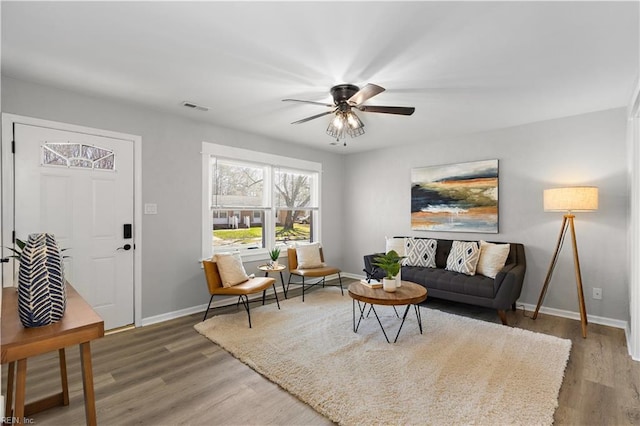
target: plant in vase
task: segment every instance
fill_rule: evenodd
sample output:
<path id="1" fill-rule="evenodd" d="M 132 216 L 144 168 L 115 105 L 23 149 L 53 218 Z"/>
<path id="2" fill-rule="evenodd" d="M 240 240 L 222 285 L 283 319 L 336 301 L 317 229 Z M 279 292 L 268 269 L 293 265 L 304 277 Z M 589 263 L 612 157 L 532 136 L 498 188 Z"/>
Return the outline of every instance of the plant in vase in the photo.
<path id="1" fill-rule="evenodd" d="M 281 250 L 278 248 L 273 248 L 269 253 L 270 258 L 272 262 L 271 264 L 272 268 L 277 268 L 278 266 L 278 261 Z"/>
<path id="2" fill-rule="evenodd" d="M 396 251 L 392 250 L 383 255 L 380 255 L 374 258 L 374 262 L 372 264 L 382 269 L 386 272 L 386 276 L 383 279 L 383 290 L 390 292 L 396 292 L 396 276 L 400 271 L 401 266 L 400 261 L 405 257 L 399 256 Z"/>
<path id="3" fill-rule="evenodd" d="M 37 327 L 54 323 L 61 319 L 66 307 L 66 286 L 63 271 L 63 260 L 62 251 L 57 244 L 53 234 L 39 233 L 30 234 L 26 242 L 16 239 L 17 249 L 9 248 L 15 253 L 12 257 L 16 258 L 19 262 L 18 281 L 18 308 L 20 319 L 24 327 Z"/>

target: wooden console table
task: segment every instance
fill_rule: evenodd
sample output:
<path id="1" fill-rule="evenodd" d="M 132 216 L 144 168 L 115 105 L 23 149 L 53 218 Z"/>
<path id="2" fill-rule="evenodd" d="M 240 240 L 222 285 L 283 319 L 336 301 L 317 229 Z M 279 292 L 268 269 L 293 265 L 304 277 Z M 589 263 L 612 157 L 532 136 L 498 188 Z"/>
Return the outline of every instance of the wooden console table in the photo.
<path id="1" fill-rule="evenodd" d="M 90 345 L 90 341 L 104 336 L 104 322 L 91 307 L 77 292 L 71 285 L 67 284 L 67 305 L 63 318 L 56 323 L 42 327 L 28 328 L 23 327 L 20 321 L 18 311 L 17 293 L 15 288 L 2 288 L 1 364 L 8 363 L 7 387 L 5 417 L 18 419 L 22 424 L 24 417 L 55 406 L 69 404 L 69 398 L 65 351 L 68 346 L 79 345 L 81 361 L 85 404 L 86 425 L 97 425 Z M 58 349 L 62 392 L 25 405 L 25 395 L 27 364 L 27 358 Z"/>

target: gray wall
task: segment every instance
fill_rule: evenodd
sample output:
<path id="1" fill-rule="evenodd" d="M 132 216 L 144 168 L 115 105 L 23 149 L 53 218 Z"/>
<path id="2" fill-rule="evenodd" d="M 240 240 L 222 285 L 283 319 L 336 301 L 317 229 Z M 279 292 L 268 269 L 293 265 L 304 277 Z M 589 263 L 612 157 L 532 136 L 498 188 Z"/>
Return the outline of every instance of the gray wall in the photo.
<path id="1" fill-rule="evenodd" d="M 293 157 L 322 163 L 323 170 L 322 193 L 322 240 L 328 263 L 341 264 L 343 227 L 342 190 L 344 163 L 343 156 L 268 139 L 258 136 L 213 126 L 124 103 L 93 97 L 4 77 L 2 81 L 2 111 L 4 112 L 142 136 L 142 186 L 143 202 L 158 203 L 158 215 L 143 215 L 142 298 L 142 319 L 189 308 L 207 303 L 209 298 L 203 274 L 198 262 L 201 256 L 201 142 L 205 141 Z M 256 263 L 247 265 L 248 272 L 255 272 Z"/>
<path id="2" fill-rule="evenodd" d="M 535 305 L 555 247 L 562 220 L 562 213 L 544 213 L 542 206 L 543 189 L 566 185 L 593 185 L 599 187 L 599 209 L 596 213 L 576 213 L 576 231 L 588 314 L 625 321 L 629 320 L 627 240 L 627 223 L 628 201 L 626 147 L 626 117 L 624 108 L 536 123 L 454 139 L 398 148 L 392 148 L 348 156 L 345 165 L 345 218 L 348 224 L 344 230 L 344 270 L 361 274 L 364 254 L 384 250 L 384 236 L 408 235 L 438 238 L 519 242 L 525 244 L 528 267 L 520 302 Z M 495 158 L 499 159 L 499 234 L 487 234 L 412 231 L 410 223 L 410 168 Z M 544 306 L 578 312 L 571 246 L 567 239 L 545 300 Z M 603 299 L 599 301 L 591 298 L 593 286 L 603 288 Z"/>
<path id="3" fill-rule="evenodd" d="M 158 203 L 159 215 L 143 217 L 143 319 L 204 304 L 208 299 L 202 273 L 197 262 L 200 256 L 200 204 L 201 196 L 200 145 L 202 140 L 322 162 L 324 171 L 322 191 L 323 241 L 329 262 L 336 264 L 346 272 L 361 274 L 363 254 L 384 250 L 384 236 L 408 235 L 525 243 L 528 266 L 521 302 L 535 304 L 555 245 L 562 217 L 560 213 L 543 213 L 542 194 L 544 188 L 574 184 L 597 185 L 600 189 L 600 209 L 596 212 L 577 215 L 576 223 L 588 314 L 628 321 L 627 214 L 628 206 L 625 110 L 618 109 L 532 124 L 455 139 L 343 156 L 217 127 L 128 104 L 74 93 L 2 77 L 2 110 L 6 112 L 138 135 L 143 137 L 143 202 Z M 471 234 L 410 231 L 410 168 L 492 158 L 499 158 L 500 188 L 500 234 Z M 563 251 L 545 302 L 545 306 L 576 312 L 577 304 L 570 246 L 566 245 Z M 603 301 L 596 301 L 591 298 L 592 287 L 603 287 Z"/>

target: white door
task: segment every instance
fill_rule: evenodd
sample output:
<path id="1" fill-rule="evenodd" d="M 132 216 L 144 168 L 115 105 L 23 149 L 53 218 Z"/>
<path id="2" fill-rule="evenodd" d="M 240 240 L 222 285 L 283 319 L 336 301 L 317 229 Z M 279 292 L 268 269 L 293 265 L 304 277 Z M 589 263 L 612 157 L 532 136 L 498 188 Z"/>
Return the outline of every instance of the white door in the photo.
<path id="1" fill-rule="evenodd" d="M 60 247 L 65 249 L 65 278 L 93 307 L 104 320 L 106 330 L 134 323 L 134 243 L 133 234 L 134 202 L 133 145 L 131 141 L 15 123 L 14 187 L 15 229 L 16 238 L 26 240 L 29 233 L 46 232 L 54 234 Z"/>

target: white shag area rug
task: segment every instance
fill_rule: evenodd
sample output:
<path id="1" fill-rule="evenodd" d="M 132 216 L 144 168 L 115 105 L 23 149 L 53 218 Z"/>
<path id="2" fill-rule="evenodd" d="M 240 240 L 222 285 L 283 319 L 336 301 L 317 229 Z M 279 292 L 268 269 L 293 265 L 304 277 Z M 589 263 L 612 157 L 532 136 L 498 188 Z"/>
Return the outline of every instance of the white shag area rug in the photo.
<path id="1" fill-rule="evenodd" d="M 215 316 L 194 326 L 197 331 L 222 347 L 246 364 L 333 421 L 343 425 L 380 424 L 492 424 L 551 425 L 571 346 L 570 340 L 472 319 L 421 307 L 424 334 L 420 335 L 414 310 L 410 310 L 397 343 L 388 344 L 373 313 L 361 323 L 357 335 L 352 329 L 352 300 L 346 292 L 342 297 L 338 288 L 323 288 L 306 295 L 304 304 L 300 297 L 281 301 L 281 311 L 273 304 L 262 306 L 255 304 L 251 311 L 253 329 L 249 329 L 245 311 Z M 392 340 L 400 323 L 392 307 L 376 306 L 377 311 Z M 404 306 L 397 310 L 402 315 Z"/>

